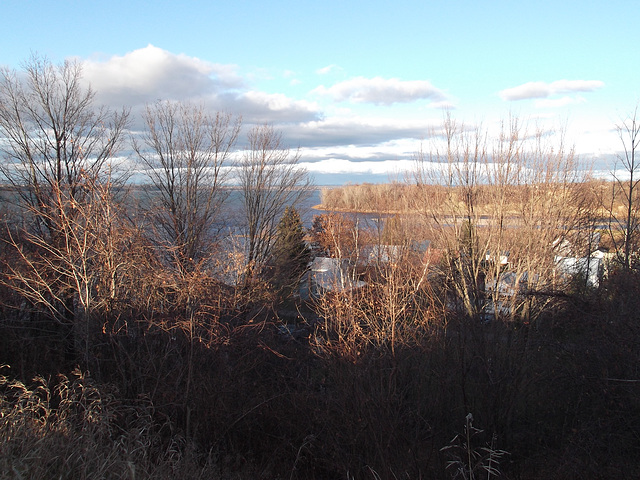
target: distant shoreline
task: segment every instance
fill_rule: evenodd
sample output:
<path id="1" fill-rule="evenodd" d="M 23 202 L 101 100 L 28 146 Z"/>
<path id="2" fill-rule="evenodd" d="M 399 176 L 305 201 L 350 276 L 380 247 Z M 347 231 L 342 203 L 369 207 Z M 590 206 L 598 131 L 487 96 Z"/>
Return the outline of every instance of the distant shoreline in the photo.
<path id="1" fill-rule="evenodd" d="M 361 210 L 341 208 L 327 208 L 322 204 L 317 204 L 319 205 L 312 206 L 311 209 L 316 210 L 329 212 L 344 213 L 358 214 L 367 215 L 373 215 L 377 214 L 382 215 L 389 215 L 410 214 L 415 212 L 388 211 L 372 210 Z"/>

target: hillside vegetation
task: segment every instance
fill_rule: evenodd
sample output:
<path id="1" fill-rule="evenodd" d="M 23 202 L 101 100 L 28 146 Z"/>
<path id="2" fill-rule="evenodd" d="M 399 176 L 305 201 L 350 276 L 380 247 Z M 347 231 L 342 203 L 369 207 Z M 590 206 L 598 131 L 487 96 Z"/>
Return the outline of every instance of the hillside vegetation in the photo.
<path id="1" fill-rule="evenodd" d="M 115 112 L 93 107 L 93 93 L 81 87 L 79 66 L 70 61 L 59 67 L 34 57 L 23 72 L 0 71 L 0 170 L 4 178 L 0 240 L 0 477 L 16 479 L 407 479 L 487 478 L 528 479 L 636 478 L 640 467 L 640 278 L 636 179 L 596 184 L 577 166 L 572 152 L 527 134 L 515 123 L 490 142 L 447 119 L 448 142 L 422 155 L 414 177 L 408 184 L 349 186 L 324 192 L 323 201 L 328 209 L 384 212 L 369 224 L 359 215 L 334 211 L 317 216 L 307 231 L 296 208 L 309 192 L 309 181 L 279 133 L 266 124 L 249 129 L 247 149 L 237 151 L 240 120 L 174 101 L 149 105 L 140 131 L 129 131 L 127 111 Z M 126 132 L 153 188 L 131 191 L 116 167 Z M 232 161 L 238 174 L 237 209 L 234 226 L 224 217 L 226 164 Z"/>

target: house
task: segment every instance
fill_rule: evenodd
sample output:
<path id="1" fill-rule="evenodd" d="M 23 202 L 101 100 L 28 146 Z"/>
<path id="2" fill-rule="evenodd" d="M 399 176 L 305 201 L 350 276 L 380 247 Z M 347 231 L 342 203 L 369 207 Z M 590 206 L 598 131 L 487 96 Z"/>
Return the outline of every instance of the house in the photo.
<path id="1" fill-rule="evenodd" d="M 301 283 L 301 298 L 307 300 L 313 298 L 318 298 L 328 292 L 341 292 L 363 287 L 367 283 L 356 279 L 355 272 L 353 268 L 348 260 L 325 257 L 315 257 L 311 263 L 309 269 Z"/>
<path id="2" fill-rule="evenodd" d="M 375 265 L 381 263 L 397 262 L 402 256 L 402 245 L 373 245 L 373 246 L 363 249 L 363 253 L 361 261 L 364 265 Z"/>
<path id="3" fill-rule="evenodd" d="M 373 245 L 363 248 L 362 253 L 359 259 L 360 266 L 374 266 L 383 263 L 392 263 L 400 261 L 402 258 L 421 259 L 422 263 L 427 263 L 425 260 L 430 247 L 430 240 L 426 240 L 419 242 L 412 242 L 407 245 L 383 244 Z"/>
<path id="4" fill-rule="evenodd" d="M 603 270 L 605 254 L 598 250 L 585 257 L 569 257 L 555 256 L 555 262 L 557 270 L 560 275 L 574 278 L 578 276 L 582 277 L 585 281 L 586 286 L 594 288 L 598 287 Z"/>
<path id="5" fill-rule="evenodd" d="M 518 306 L 529 290 L 530 285 L 530 281 L 535 284 L 539 278 L 536 273 L 530 276 L 528 272 L 517 273 L 512 271 L 508 271 L 499 274 L 496 278 L 485 281 L 484 292 L 486 296 L 484 300 L 484 311 L 486 315 L 492 316 L 498 313 L 502 315 L 508 315 L 513 313 L 513 308 Z"/>
<path id="6" fill-rule="evenodd" d="M 496 256 L 491 251 L 487 251 L 485 255 L 485 261 L 488 263 L 497 263 L 503 267 L 509 265 L 509 257 L 510 253 L 509 251 L 505 251 Z"/>

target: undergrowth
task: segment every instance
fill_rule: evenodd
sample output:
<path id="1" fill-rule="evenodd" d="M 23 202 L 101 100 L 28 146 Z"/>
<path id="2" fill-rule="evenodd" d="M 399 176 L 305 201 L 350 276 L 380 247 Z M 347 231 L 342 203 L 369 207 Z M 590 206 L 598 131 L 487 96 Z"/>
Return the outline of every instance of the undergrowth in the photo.
<path id="1" fill-rule="evenodd" d="M 167 435 L 161 424 L 154 420 L 154 409 L 150 402 L 142 400 L 135 405 L 124 405 L 118 401 L 116 395 L 104 387 L 98 387 L 87 374 L 76 369 L 69 376 L 61 375 L 54 379 L 36 378 L 28 385 L 21 381 L 9 378 L 7 365 L 2 367 L 4 375 L 0 376 L 0 475 L 4 478 L 27 479 L 92 479 L 237 478 L 224 476 L 217 470 L 213 455 L 199 455 L 188 442 L 175 435 Z"/>

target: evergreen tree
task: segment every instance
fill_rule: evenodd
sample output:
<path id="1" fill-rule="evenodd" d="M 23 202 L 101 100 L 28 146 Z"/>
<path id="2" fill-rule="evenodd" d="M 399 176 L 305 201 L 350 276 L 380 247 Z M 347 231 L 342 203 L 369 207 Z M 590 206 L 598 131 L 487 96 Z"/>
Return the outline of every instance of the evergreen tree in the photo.
<path id="1" fill-rule="evenodd" d="M 295 289 L 311 258 L 311 252 L 304 238 L 305 234 L 303 225 L 298 211 L 290 205 L 285 211 L 279 222 L 273 247 L 271 266 L 272 275 L 271 280 L 273 285 L 284 295 L 291 294 Z"/>

